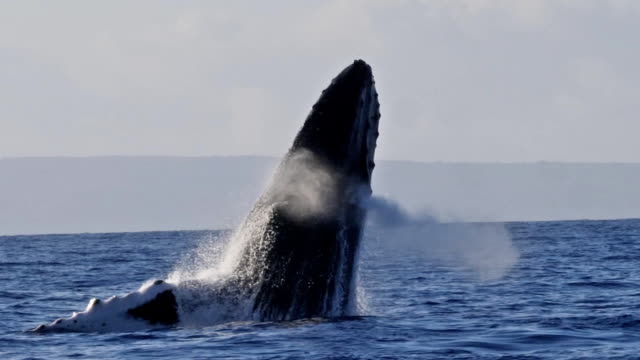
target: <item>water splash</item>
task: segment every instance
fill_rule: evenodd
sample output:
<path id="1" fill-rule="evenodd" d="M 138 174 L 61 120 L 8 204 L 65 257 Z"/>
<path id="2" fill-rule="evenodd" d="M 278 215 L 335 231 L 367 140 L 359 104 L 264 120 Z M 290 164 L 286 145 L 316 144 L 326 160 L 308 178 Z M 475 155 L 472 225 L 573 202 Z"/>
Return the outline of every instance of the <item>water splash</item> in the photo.
<path id="1" fill-rule="evenodd" d="M 338 201 L 336 190 L 341 177 L 311 152 L 304 149 L 289 153 L 277 170 L 267 190 L 241 225 L 234 231 L 221 236 L 205 238 L 198 247 L 184 257 L 175 267 L 167 281 L 176 285 L 176 295 L 183 325 L 198 325 L 232 321 L 250 320 L 258 316 L 254 305 L 258 291 L 269 276 L 270 253 L 277 229 L 272 222 L 276 211 L 281 211 L 295 221 L 305 222 L 311 219 L 322 219 L 332 221 Z M 335 288 L 327 291 L 323 313 L 329 316 L 355 314 L 358 302 L 355 298 L 356 276 L 351 276 L 350 263 L 347 259 L 347 245 L 344 233 L 338 232 L 338 256 L 333 273 Z M 297 302 L 308 301 L 303 298 L 292 300 L 294 308 Z M 354 201 L 361 201 L 362 195 L 354 194 Z"/>
<path id="2" fill-rule="evenodd" d="M 269 236 L 265 232 L 272 209 L 268 207 L 256 207 L 243 224 L 234 231 L 204 238 L 196 248 L 187 254 L 177 264 L 166 280 L 176 286 L 175 294 L 178 302 L 181 322 L 182 326 L 204 326 L 232 321 L 254 320 L 253 304 L 255 281 L 259 281 L 262 276 L 254 276 L 264 271 L 259 263 L 255 261 L 240 265 L 245 256 L 256 257 L 269 247 Z"/>

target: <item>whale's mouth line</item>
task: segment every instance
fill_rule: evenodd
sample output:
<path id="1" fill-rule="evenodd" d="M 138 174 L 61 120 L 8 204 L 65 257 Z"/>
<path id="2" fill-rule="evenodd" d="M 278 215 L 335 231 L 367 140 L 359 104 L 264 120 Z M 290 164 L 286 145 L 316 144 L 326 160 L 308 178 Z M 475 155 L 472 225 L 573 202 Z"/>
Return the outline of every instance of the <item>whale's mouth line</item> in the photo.
<path id="1" fill-rule="evenodd" d="M 218 263 L 204 262 L 201 274 L 208 274 L 214 278 L 199 275 L 173 282 L 159 280 L 123 297 L 113 297 L 104 301 L 93 300 L 84 311 L 36 328 L 36 332 L 63 331 L 102 332 L 192 326 L 205 326 L 242 320 L 276 322 L 305 321 L 299 319 L 353 319 L 356 263 L 366 215 L 366 201 L 371 195 L 371 183 L 380 116 L 378 98 L 371 69 L 363 60 L 356 60 L 336 77 L 320 96 L 274 175 L 271 182 L 243 223 L 231 236 Z"/>

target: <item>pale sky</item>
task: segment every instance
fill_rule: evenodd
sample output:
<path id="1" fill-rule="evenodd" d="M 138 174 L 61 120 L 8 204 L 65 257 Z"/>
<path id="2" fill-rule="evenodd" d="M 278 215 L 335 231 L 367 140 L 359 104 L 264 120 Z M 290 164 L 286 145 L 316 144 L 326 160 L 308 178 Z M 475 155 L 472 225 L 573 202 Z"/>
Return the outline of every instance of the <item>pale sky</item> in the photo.
<path id="1" fill-rule="evenodd" d="M 501 0 L 197 1 L 24 1 L 0 2 L 0 157 L 29 156 L 155 155 L 283 155 L 315 100 L 337 72 L 358 57 L 372 64 L 380 96 L 382 117 L 377 158 L 424 161 L 527 161 L 640 162 L 640 68 L 640 0 Z"/>

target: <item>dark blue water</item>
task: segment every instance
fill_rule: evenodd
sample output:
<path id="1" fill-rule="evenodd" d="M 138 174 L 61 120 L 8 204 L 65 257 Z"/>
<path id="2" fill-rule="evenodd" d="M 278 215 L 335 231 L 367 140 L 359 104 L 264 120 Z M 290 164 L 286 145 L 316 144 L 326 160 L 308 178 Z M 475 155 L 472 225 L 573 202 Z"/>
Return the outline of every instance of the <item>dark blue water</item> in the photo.
<path id="1" fill-rule="evenodd" d="M 521 258 L 500 278 L 484 279 L 475 274 L 473 268 L 427 256 L 393 237 L 368 235 L 360 262 L 360 286 L 365 290 L 368 306 L 362 316 L 342 319 L 317 319 L 275 323 L 239 322 L 206 327 L 103 334 L 81 333 L 33 334 L 24 330 L 83 309 L 91 297 L 105 298 L 137 289 L 146 279 L 166 277 L 181 257 L 213 232 L 161 232 L 0 237 L 0 359 L 112 358 L 116 359 L 201 358 L 436 358 L 459 359 L 640 359 L 640 220 L 524 223 L 506 224 Z M 428 250 L 429 240 L 418 237 L 414 240 Z M 486 254 L 491 261 L 499 261 L 500 254 Z"/>

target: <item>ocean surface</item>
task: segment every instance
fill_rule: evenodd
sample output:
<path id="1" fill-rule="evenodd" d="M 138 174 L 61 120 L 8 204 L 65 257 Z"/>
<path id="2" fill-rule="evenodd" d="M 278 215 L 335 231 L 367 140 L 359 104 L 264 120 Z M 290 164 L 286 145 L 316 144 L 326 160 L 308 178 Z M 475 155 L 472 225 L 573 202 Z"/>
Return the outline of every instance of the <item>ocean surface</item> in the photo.
<path id="1" fill-rule="evenodd" d="M 0 359 L 81 359 L 100 358 L 123 359 L 180 359 L 245 358 L 268 359 L 306 358 L 365 359 L 375 358 L 466 359 L 639 359 L 640 352 L 640 220 L 614 220 L 487 224 L 420 225 L 419 229 L 390 230 L 370 228 L 363 242 L 358 275 L 360 307 L 356 316 L 333 319 L 310 319 L 287 322 L 237 322 L 200 327 L 183 327 L 122 333 L 64 333 L 36 334 L 27 330 L 85 308 L 91 298 L 106 298 L 131 292 L 150 279 L 167 277 L 201 242 L 222 237 L 218 231 L 194 231 L 15 236 L 0 236 Z"/>

